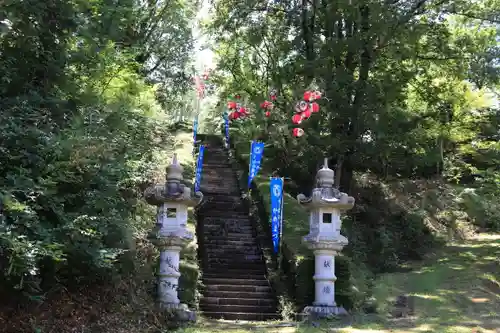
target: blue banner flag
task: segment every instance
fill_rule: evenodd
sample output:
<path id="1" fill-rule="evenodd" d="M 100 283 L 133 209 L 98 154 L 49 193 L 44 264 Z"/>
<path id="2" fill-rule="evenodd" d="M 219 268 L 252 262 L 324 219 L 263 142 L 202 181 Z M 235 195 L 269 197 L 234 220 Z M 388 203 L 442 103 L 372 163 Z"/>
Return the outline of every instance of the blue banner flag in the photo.
<path id="1" fill-rule="evenodd" d="M 193 137 L 194 145 L 196 145 L 196 141 L 198 126 L 198 115 L 197 115 L 194 120 L 193 123 Z"/>
<path id="2" fill-rule="evenodd" d="M 251 146 L 250 163 L 249 167 L 248 184 L 249 189 L 253 179 L 257 174 L 260 168 L 261 162 L 263 155 L 264 147 L 264 143 L 262 142 L 252 141 Z"/>
<path id="3" fill-rule="evenodd" d="M 203 159 L 205 146 L 203 145 L 201 146 L 200 147 L 197 162 L 196 168 L 195 179 L 194 191 L 196 192 L 199 191 L 201 182 L 201 178 L 203 165 Z"/>
<path id="4" fill-rule="evenodd" d="M 229 118 L 227 114 L 225 113 L 224 113 L 225 131 L 225 133 L 226 147 L 229 148 Z"/>
<path id="5" fill-rule="evenodd" d="M 278 253 L 280 242 L 280 237 L 282 229 L 282 222 L 283 192 L 283 185 L 284 183 L 283 178 L 272 177 L 270 181 L 271 207 L 271 223 L 272 237 L 274 252 Z"/>

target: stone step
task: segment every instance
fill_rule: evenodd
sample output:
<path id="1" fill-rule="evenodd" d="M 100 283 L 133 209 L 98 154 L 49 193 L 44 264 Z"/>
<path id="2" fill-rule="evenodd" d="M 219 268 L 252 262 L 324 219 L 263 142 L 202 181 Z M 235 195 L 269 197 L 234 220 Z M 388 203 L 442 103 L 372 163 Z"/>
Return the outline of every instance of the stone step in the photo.
<path id="1" fill-rule="evenodd" d="M 217 319 L 233 320 L 256 321 L 261 321 L 276 320 L 281 317 L 276 313 L 225 313 L 221 312 L 203 311 L 202 315 L 208 318 Z"/>
<path id="2" fill-rule="evenodd" d="M 230 186 L 235 187 L 237 187 L 239 183 L 237 181 L 234 175 L 226 175 L 219 177 L 214 178 L 203 175 L 201 181 L 200 186 L 205 187 L 209 190 L 219 194 L 224 194 L 219 192 L 219 188 L 226 188 Z"/>
<path id="3" fill-rule="evenodd" d="M 201 250 L 207 255 L 212 256 L 221 256 L 221 257 L 233 255 L 260 255 L 261 251 L 259 247 L 258 246 L 233 248 L 225 248 L 221 249 L 220 247 L 214 246 L 205 247 Z"/>
<path id="4" fill-rule="evenodd" d="M 236 268 L 224 266 L 215 266 L 209 267 L 202 272 L 210 274 L 215 274 L 220 273 L 221 275 L 226 274 L 232 276 L 230 277 L 235 277 L 247 275 L 261 275 L 266 273 L 264 264 L 260 267 L 250 267 Z"/>
<path id="5" fill-rule="evenodd" d="M 252 264 L 261 263 L 264 259 L 262 254 L 248 254 L 238 253 L 228 253 L 224 255 L 216 254 L 212 255 L 205 253 L 201 258 L 209 264 L 217 263 L 215 264 L 229 264 L 233 263 Z"/>
<path id="6" fill-rule="evenodd" d="M 240 305 L 263 306 L 272 306 L 277 307 L 277 301 L 271 298 L 230 298 L 208 297 L 202 297 L 199 304 L 214 305 Z"/>
<path id="7" fill-rule="evenodd" d="M 235 212 L 244 213 L 248 213 L 248 208 L 245 204 L 240 202 L 241 203 L 219 202 L 220 203 L 214 202 L 205 202 L 196 210 L 201 213 L 205 212 L 209 213 L 213 210 L 225 210 Z"/>
<path id="8" fill-rule="evenodd" d="M 205 196 L 205 193 L 209 193 L 215 195 L 221 195 L 226 194 L 230 196 L 239 196 L 241 193 L 239 188 L 237 185 L 226 187 L 220 187 L 206 186 L 202 183 L 201 185 L 200 183 L 200 190 Z"/>
<path id="9" fill-rule="evenodd" d="M 223 248 L 215 246 L 205 247 L 204 246 L 203 250 L 206 254 L 214 256 L 221 256 L 239 254 L 258 255 L 262 252 L 261 251 L 257 245 L 253 245 L 255 246 L 240 247 L 236 248 L 237 247 L 225 247 Z"/>
<path id="10" fill-rule="evenodd" d="M 218 236 L 211 236 L 203 234 L 203 237 L 204 241 L 236 241 L 249 242 L 256 241 L 255 237 L 249 234 L 247 235 L 238 234 L 234 235 L 234 234 L 230 235 Z"/>
<path id="11" fill-rule="evenodd" d="M 235 255 L 231 257 L 220 258 L 222 257 L 210 257 L 204 256 L 203 263 L 206 267 L 208 265 L 227 266 L 231 267 L 232 266 L 237 267 L 260 268 L 263 264 L 262 256 L 250 256 L 252 255 L 244 256 L 239 256 Z"/>
<path id="12" fill-rule="evenodd" d="M 206 151 L 207 155 L 207 160 L 205 161 L 210 161 L 216 163 L 223 163 L 227 161 L 229 162 L 229 156 L 227 152 L 223 151 Z"/>
<path id="13" fill-rule="evenodd" d="M 242 238 L 246 238 L 249 239 L 254 238 L 254 233 L 250 231 L 246 232 L 231 233 L 231 234 L 227 233 L 222 227 L 220 230 L 204 230 L 203 233 L 203 237 L 208 240 L 212 238 L 213 237 L 231 239 L 230 237 L 234 237 L 234 239 Z"/>
<path id="14" fill-rule="evenodd" d="M 227 192 L 221 193 L 222 192 L 215 190 L 217 191 L 211 192 L 213 191 L 207 191 L 203 192 L 205 198 L 216 197 L 221 196 L 225 196 L 233 198 L 237 198 L 235 197 L 241 198 L 241 192 L 240 190 L 231 192 Z"/>
<path id="15" fill-rule="evenodd" d="M 212 168 L 202 169 L 202 173 L 203 179 L 210 180 L 216 180 L 219 182 L 227 181 L 231 181 L 236 182 L 237 180 L 236 175 L 234 171 L 231 167 L 227 167 L 225 168 Z"/>
<path id="16" fill-rule="evenodd" d="M 246 215 L 245 216 L 227 217 L 228 218 L 218 217 L 204 217 L 203 219 L 203 223 L 204 225 L 209 224 L 218 224 L 228 222 L 237 224 L 251 222 L 249 217 L 250 216 Z"/>
<path id="17" fill-rule="evenodd" d="M 202 297 L 225 298 L 230 298 L 253 299 L 268 299 L 273 295 L 269 292 L 258 292 L 236 291 L 229 291 L 209 290 L 205 290 Z"/>
<path id="18" fill-rule="evenodd" d="M 249 285 L 235 285 L 220 284 L 216 285 L 205 285 L 205 290 L 210 291 L 231 291 L 250 292 L 271 293 L 272 291 L 270 287 L 269 286 Z"/>
<path id="19" fill-rule="evenodd" d="M 200 188 L 203 188 L 207 192 L 213 193 L 217 195 L 221 195 L 230 193 L 230 197 L 234 195 L 233 193 L 239 190 L 239 186 L 237 182 L 233 180 L 228 180 L 210 181 L 203 178 L 200 184 Z"/>
<path id="20" fill-rule="evenodd" d="M 219 194 L 205 195 L 204 193 L 204 198 L 207 200 L 218 202 L 238 202 L 242 201 L 241 195 L 235 196 L 223 194 Z"/>
<path id="21" fill-rule="evenodd" d="M 222 161 L 204 161 L 203 166 L 203 171 L 208 170 L 213 171 L 211 170 L 233 171 L 231 163 L 228 161 L 224 161 L 220 160 Z"/>
<path id="22" fill-rule="evenodd" d="M 250 257 L 262 256 L 260 249 L 256 246 L 251 248 L 247 247 L 227 249 L 221 249 L 216 247 L 204 248 L 202 249 L 206 257 L 210 257 L 227 258 L 236 257 L 247 256 L 251 259 Z"/>
<path id="23" fill-rule="evenodd" d="M 208 278 L 204 276 L 202 280 L 205 285 L 241 285 L 264 286 L 269 286 L 269 282 L 263 277 L 259 279 L 254 279 L 232 278 Z"/>
<path id="24" fill-rule="evenodd" d="M 222 274 L 226 274 L 229 276 L 236 277 L 239 275 L 243 276 L 244 275 L 251 275 L 264 274 L 266 273 L 265 264 L 263 263 L 260 265 L 248 265 L 244 263 L 239 265 L 226 265 L 214 264 L 210 265 L 203 263 L 204 267 L 203 268 L 203 272 L 212 273 L 216 273 L 220 272 Z"/>
<path id="25" fill-rule="evenodd" d="M 246 218 L 250 218 L 250 215 L 246 212 L 247 213 L 241 212 L 235 212 L 227 210 L 217 210 L 213 209 L 208 212 L 204 212 L 201 215 L 205 218 L 209 217 L 210 218 L 239 218 L 237 219 Z"/>
<path id="26" fill-rule="evenodd" d="M 241 231 L 239 231 L 233 228 L 228 228 L 220 227 L 220 228 L 208 230 L 207 229 L 203 230 L 203 234 L 206 238 L 210 238 L 211 236 L 218 237 L 229 237 L 227 236 L 234 237 L 242 237 L 253 238 L 255 233 L 251 230 Z"/>
<path id="27" fill-rule="evenodd" d="M 206 222 L 208 221 L 203 220 L 203 227 L 209 229 L 216 229 L 224 226 L 232 229 L 236 229 L 240 228 L 243 230 L 248 229 L 252 229 L 253 225 L 252 221 L 248 218 L 246 220 L 244 219 L 235 220 L 229 219 L 220 219 L 217 221 L 212 221 Z"/>
<path id="28" fill-rule="evenodd" d="M 236 305 L 232 304 L 228 305 L 206 304 L 200 304 L 200 309 L 203 311 L 215 312 L 215 311 L 227 313 L 276 313 L 276 306 L 272 305 Z"/>
<path id="29" fill-rule="evenodd" d="M 204 240 L 204 246 L 225 246 L 230 247 L 249 246 L 253 246 L 258 244 L 255 238 L 243 239 L 236 240 L 223 238 L 209 238 L 205 237 Z"/>
<path id="30" fill-rule="evenodd" d="M 204 201 L 210 202 L 225 203 L 238 203 L 243 202 L 241 196 L 226 195 L 218 194 L 213 194 L 215 195 L 205 196 L 204 194 Z"/>
<path id="31" fill-rule="evenodd" d="M 226 272 L 214 272 L 210 273 L 208 272 L 204 272 L 201 276 L 208 278 L 231 278 L 252 279 L 257 279 L 266 278 L 265 274 L 263 272 L 258 274 L 251 274 L 243 272 L 244 273 L 237 275 L 232 274 L 234 273 Z"/>
<path id="32" fill-rule="evenodd" d="M 206 231 L 219 230 L 223 229 L 230 233 L 246 233 L 250 232 L 251 234 L 254 230 L 253 227 L 249 221 L 246 225 L 244 224 L 240 224 L 228 223 L 213 225 L 215 224 L 203 224 L 203 230 Z"/>
<path id="33" fill-rule="evenodd" d="M 250 234 L 242 234 L 220 235 L 208 235 L 204 233 L 203 236 L 203 240 L 206 244 L 206 241 L 210 242 L 211 241 L 233 241 L 252 242 L 256 242 L 256 240 L 254 236 Z"/>

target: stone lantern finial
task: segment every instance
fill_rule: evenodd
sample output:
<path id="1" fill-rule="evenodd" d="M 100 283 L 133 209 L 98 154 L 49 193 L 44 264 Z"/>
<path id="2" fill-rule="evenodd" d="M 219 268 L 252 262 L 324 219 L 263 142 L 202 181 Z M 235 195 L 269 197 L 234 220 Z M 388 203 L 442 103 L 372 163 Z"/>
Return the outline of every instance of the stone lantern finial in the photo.
<path id="1" fill-rule="evenodd" d="M 328 167 L 328 158 L 325 158 L 323 167 L 319 170 L 318 171 L 316 177 L 317 182 L 317 186 L 320 188 L 329 188 L 333 187 L 334 183 L 334 171 Z"/>
<path id="2" fill-rule="evenodd" d="M 172 162 L 166 169 L 166 180 L 167 184 L 170 183 L 178 183 L 182 181 L 183 181 L 183 173 L 184 169 L 183 168 L 179 163 L 177 158 L 177 154 L 175 153 L 173 157 Z"/>

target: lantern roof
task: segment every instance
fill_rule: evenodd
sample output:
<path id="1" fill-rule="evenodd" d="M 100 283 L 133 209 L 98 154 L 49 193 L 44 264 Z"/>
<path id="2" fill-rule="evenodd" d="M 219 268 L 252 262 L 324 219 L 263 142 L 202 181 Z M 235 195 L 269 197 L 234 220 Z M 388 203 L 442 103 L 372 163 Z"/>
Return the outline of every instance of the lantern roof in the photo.
<path id="1" fill-rule="evenodd" d="M 325 157 L 323 167 L 316 173 L 316 187 L 314 188 L 310 197 L 308 197 L 303 194 L 299 194 L 297 197 L 298 202 L 306 208 L 309 209 L 330 208 L 334 209 L 347 210 L 351 209 L 354 205 L 355 199 L 340 191 L 334 187 L 334 182 L 335 174 L 333 170 L 328 167 L 328 159 Z"/>

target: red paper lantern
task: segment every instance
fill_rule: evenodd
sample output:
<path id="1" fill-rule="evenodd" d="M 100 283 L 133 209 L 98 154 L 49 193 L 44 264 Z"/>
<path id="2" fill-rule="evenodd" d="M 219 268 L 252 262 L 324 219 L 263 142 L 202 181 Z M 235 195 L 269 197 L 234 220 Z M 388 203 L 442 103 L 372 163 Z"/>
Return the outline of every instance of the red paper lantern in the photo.
<path id="1" fill-rule="evenodd" d="M 294 137 L 300 137 L 304 134 L 304 130 L 300 128 L 294 128 L 292 132 Z"/>
<path id="2" fill-rule="evenodd" d="M 274 101 L 276 100 L 277 96 L 277 91 L 274 89 L 273 88 L 270 92 L 270 99 Z"/>
<path id="3" fill-rule="evenodd" d="M 304 94 L 303 99 L 306 101 L 311 101 L 312 99 L 313 93 L 310 91 L 305 91 Z"/>
<path id="4" fill-rule="evenodd" d="M 300 124 L 302 122 L 303 118 L 301 114 L 295 114 L 292 118 L 293 123 L 298 124 Z"/>
<path id="5" fill-rule="evenodd" d="M 307 110 L 303 112 L 302 115 L 303 118 L 306 119 L 310 118 L 311 114 L 312 114 L 310 110 Z"/>
<path id="6" fill-rule="evenodd" d="M 309 104 L 307 102 L 303 101 L 302 101 L 300 102 L 299 103 L 299 108 L 301 112 L 304 112 L 309 109 Z"/>
<path id="7" fill-rule="evenodd" d="M 265 117 L 270 117 L 270 111 L 266 111 L 265 113 Z"/>
<path id="8" fill-rule="evenodd" d="M 311 108 L 312 112 L 316 113 L 319 112 L 320 108 L 319 104 L 314 102 L 315 103 L 311 103 Z"/>
<path id="9" fill-rule="evenodd" d="M 261 108 L 264 109 L 272 109 L 273 107 L 273 103 L 270 102 L 266 100 L 267 101 L 262 102 L 260 105 Z"/>
<path id="10" fill-rule="evenodd" d="M 227 105 L 228 109 L 235 109 L 236 107 L 236 102 L 230 101 Z"/>
<path id="11" fill-rule="evenodd" d="M 300 104 L 298 101 L 295 106 L 295 109 L 294 109 L 296 113 L 300 113 L 302 112 L 300 108 Z"/>

